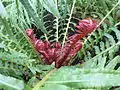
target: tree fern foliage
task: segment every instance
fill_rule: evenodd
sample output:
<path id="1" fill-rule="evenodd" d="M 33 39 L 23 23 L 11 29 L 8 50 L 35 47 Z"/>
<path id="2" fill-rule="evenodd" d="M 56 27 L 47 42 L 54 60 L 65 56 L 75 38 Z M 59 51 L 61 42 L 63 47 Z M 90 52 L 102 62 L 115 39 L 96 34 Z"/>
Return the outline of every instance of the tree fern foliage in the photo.
<path id="1" fill-rule="evenodd" d="M 103 90 L 108 90 L 112 87 L 120 87 L 119 77 L 120 79 L 120 69 L 119 65 L 120 61 L 120 39 L 119 20 L 116 16 L 116 11 L 120 9 L 117 6 L 104 21 L 100 27 L 89 36 L 83 39 L 84 45 L 77 55 L 73 58 L 68 66 L 64 66 L 52 73 L 46 81 L 44 81 L 48 72 L 52 70 L 54 65 L 44 65 L 41 61 L 40 55 L 36 52 L 25 33 L 25 29 L 32 28 L 36 34 L 37 38 L 38 38 L 44 41 L 48 39 L 51 43 L 58 42 L 64 43 L 64 38 L 67 39 L 67 36 L 71 36 L 76 32 L 74 27 L 80 20 L 85 18 L 90 17 L 94 19 L 99 23 L 104 17 L 112 8 L 119 0 L 0 0 L 0 89 L 9 90 L 38 90 L 33 88 L 36 87 L 41 90 L 56 90 L 56 88 L 62 90 Z M 43 79 L 42 83 L 38 83 Z M 43 87 L 38 87 L 41 86 Z"/>

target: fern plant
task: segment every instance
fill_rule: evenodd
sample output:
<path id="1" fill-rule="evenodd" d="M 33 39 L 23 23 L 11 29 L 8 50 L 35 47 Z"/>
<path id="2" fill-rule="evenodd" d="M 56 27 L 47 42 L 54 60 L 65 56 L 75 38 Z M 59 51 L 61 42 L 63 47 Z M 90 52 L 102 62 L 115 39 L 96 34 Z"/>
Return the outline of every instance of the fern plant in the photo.
<path id="1" fill-rule="evenodd" d="M 68 0 L 1 0 L 0 3 L 0 83 L 0 89 L 9 90 L 54 90 L 58 89 L 67 90 L 80 90 L 84 89 L 103 90 L 108 90 L 115 87 L 119 88 L 120 84 L 119 82 L 120 74 L 119 60 L 120 60 L 119 52 L 120 48 L 119 49 L 120 41 L 120 32 L 116 25 L 115 12 L 115 8 L 119 5 L 120 1 L 114 0 L 98 0 L 100 1 L 94 0 L 72 0 L 74 1 Z M 61 68 L 58 69 L 54 68 L 54 63 L 50 65 L 44 65 L 39 54 L 35 49 L 33 45 L 29 40 L 29 39 L 26 35 L 25 30 L 28 28 L 32 28 L 36 34 L 36 38 L 40 38 L 43 42 L 48 40 L 52 43 L 58 42 L 62 43 L 63 48 L 68 36 L 74 35 L 75 25 L 82 19 L 86 18 L 91 17 L 98 21 L 100 26 L 98 30 L 94 31 L 91 35 L 83 39 L 84 43 L 82 48 L 77 55 L 73 57 L 68 66 L 62 66 L 60 63 Z M 75 66 L 71 65 L 75 64 Z M 79 62 L 84 61 L 81 63 Z"/>

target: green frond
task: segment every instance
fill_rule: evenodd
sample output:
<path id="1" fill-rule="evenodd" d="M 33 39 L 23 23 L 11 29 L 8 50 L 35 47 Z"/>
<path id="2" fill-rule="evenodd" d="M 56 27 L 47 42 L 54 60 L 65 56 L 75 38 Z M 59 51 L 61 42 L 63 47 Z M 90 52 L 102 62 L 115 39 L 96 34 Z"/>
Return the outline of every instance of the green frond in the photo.
<path id="1" fill-rule="evenodd" d="M 34 20 L 36 25 L 37 25 L 37 27 L 41 29 L 41 32 L 42 30 L 45 34 L 47 32 L 44 26 L 44 25 L 38 15 L 34 8 L 33 8 L 31 4 L 33 2 L 27 1 L 29 0 L 23 1 L 25 0 L 20 0 L 20 1 L 25 8 L 28 13 L 29 13 L 30 17 Z"/>
<path id="2" fill-rule="evenodd" d="M 53 84 L 64 85 L 72 88 L 79 89 L 87 89 L 102 88 L 100 89 L 107 87 L 109 88 L 109 86 L 119 86 L 120 83 L 119 82 L 120 72 L 119 71 L 109 70 L 103 69 L 105 70 L 97 69 L 83 69 L 72 67 L 63 67 L 61 68 L 52 74 L 48 81 L 44 82 L 47 84 L 51 84 L 55 85 Z"/>
<path id="3" fill-rule="evenodd" d="M 19 90 L 24 89 L 24 85 L 23 81 L 17 79 L 7 76 L 1 75 L 0 73 L 0 89 L 11 90 Z"/>

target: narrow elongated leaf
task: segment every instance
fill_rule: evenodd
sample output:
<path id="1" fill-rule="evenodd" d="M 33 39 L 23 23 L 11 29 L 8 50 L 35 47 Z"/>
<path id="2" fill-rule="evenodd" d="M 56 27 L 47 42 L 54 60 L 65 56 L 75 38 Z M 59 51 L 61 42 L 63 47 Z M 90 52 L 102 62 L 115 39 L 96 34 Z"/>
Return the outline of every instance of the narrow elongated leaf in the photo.
<path id="1" fill-rule="evenodd" d="M 104 69 L 106 61 L 106 57 L 103 57 L 99 56 L 98 58 L 99 64 L 98 62 L 98 66 L 100 69 Z"/>
<path id="2" fill-rule="evenodd" d="M 120 60 L 120 56 L 117 56 L 111 61 L 110 62 L 106 67 L 106 69 L 110 69 L 110 70 L 114 69 L 118 62 L 119 64 Z"/>
<path id="3" fill-rule="evenodd" d="M 120 41 L 120 31 L 118 29 L 114 28 L 112 28 L 115 33 L 118 40 Z"/>
<path id="4" fill-rule="evenodd" d="M 53 1 L 55 0 L 40 0 L 41 4 L 41 6 L 42 4 L 44 8 L 50 12 L 55 16 L 60 17 L 59 10 L 58 12 L 57 4 Z"/>
<path id="5" fill-rule="evenodd" d="M 20 1 L 25 8 L 29 15 L 35 22 L 38 28 L 40 28 L 43 33 L 46 33 L 46 28 L 45 28 L 43 23 L 42 22 L 42 21 L 39 17 L 37 13 L 32 6 L 31 2 L 28 0 L 20 0 Z"/>
<path id="6" fill-rule="evenodd" d="M 0 15 L 5 16 L 7 15 L 5 8 L 1 1 L 1 0 L 0 1 Z"/>
<path id="7" fill-rule="evenodd" d="M 95 88 L 103 87 L 116 86 L 120 86 L 120 73 L 119 71 L 109 70 L 92 69 L 89 70 L 88 68 L 88 70 L 76 68 L 74 67 L 63 67 L 61 68 L 52 75 L 46 83 L 53 84 L 59 84 L 68 86 L 74 88 L 92 88 L 97 87 Z"/>
<path id="8" fill-rule="evenodd" d="M 9 90 L 23 90 L 24 88 L 24 83 L 20 80 L 10 77 L 5 76 L 0 74 L 0 89 Z"/>

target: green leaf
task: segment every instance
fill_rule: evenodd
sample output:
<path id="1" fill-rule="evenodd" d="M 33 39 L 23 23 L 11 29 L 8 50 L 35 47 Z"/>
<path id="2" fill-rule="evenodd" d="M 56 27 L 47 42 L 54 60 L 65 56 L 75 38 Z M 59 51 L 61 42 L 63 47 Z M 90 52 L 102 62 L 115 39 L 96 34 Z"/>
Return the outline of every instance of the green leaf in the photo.
<path id="1" fill-rule="evenodd" d="M 0 89 L 9 90 L 23 90 L 24 89 L 24 85 L 23 81 L 10 77 L 5 76 L 0 74 Z"/>
<path id="2" fill-rule="evenodd" d="M 2 53 L 4 52 L 0 52 L 0 59 L 4 61 L 15 62 L 13 63 L 19 64 L 24 66 L 31 63 L 31 62 L 36 61 L 34 59 L 30 59 L 27 55 L 19 52 L 13 51 L 13 52 L 9 54 L 10 53 L 4 53 L 6 52 Z"/>
<path id="3" fill-rule="evenodd" d="M 116 56 L 113 60 L 109 62 L 109 64 L 104 68 L 109 69 L 111 70 L 114 69 L 118 62 L 119 64 L 120 60 L 120 56 Z"/>
<path id="4" fill-rule="evenodd" d="M 44 71 L 49 71 L 53 69 L 55 67 L 52 65 L 38 65 L 32 66 L 32 64 L 29 68 L 33 74 L 36 74 L 36 72 L 42 73 L 40 72 Z"/>
<path id="5" fill-rule="evenodd" d="M 1 1 L 1 0 L 0 1 L 0 15 L 5 17 L 7 14 L 4 6 Z"/>
<path id="6" fill-rule="evenodd" d="M 42 21 L 39 17 L 37 13 L 38 12 L 33 9 L 35 8 L 33 8 L 31 3 L 30 0 L 20 0 L 20 1 L 25 8 L 29 15 L 35 22 L 35 24 L 36 24 L 38 28 L 40 28 L 43 33 L 46 33 L 47 32 L 45 27 Z"/>
<path id="7" fill-rule="evenodd" d="M 120 72 L 118 71 L 112 70 L 108 70 L 92 69 L 83 69 L 72 67 L 63 67 L 61 68 L 57 71 L 54 73 L 53 74 L 46 83 L 51 84 L 56 84 L 65 85 L 72 88 L 94 88 L 94 87 L 98 88 L 102 88 L 112 86 L 120 86 Z"/>
<path id="8" fill-rule="evenodd" d="M 111 29 L 115 32 L 115 33 L 118 40 L 120 41 L 120 31 L 118 29 L 114 28 Z"/>
<path id="9" fill-rule="evenodd" d="M 115 44 L 116 43 L 112 35 L 106 33 L 105 35 L 109 40 L 111 45 Z"/>
<path id="10" fill-rule="evenodd" d="M 103 57 L 99 56 L 98 59 L 98 68 L 100 69 L 104 69 L 106 62 L 106 57 Z"/>
<path id="11" fill-rule="evenodd" d="M 0 43 L 0 48 L 4 48 L 6 46 L 4 44 Z"/>
<path id="12" fill-rule="evenodd" d="M 79 90 L 77 89 L 73 89 L 64 85 L 54 84 L 46 84 L 45 86 L 40 88 L 40 90 L 50 90 L 51 87 L 51 90 Z"/>
<path id="13" fill-rule="evenodd" d="M 42 4 L 44 8 L 50 12 L 55 16 L 60 17 L 59 10 L 58 12 L 57 4 L 53 1 L 55 0 L 40 0 L 41 4 L 41 6 Z"/>

